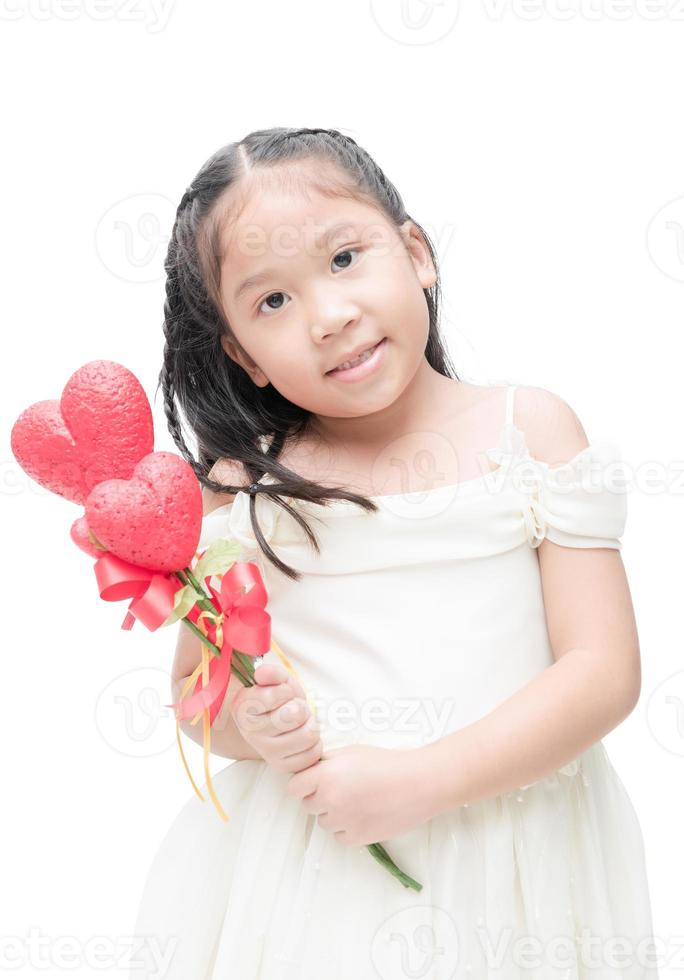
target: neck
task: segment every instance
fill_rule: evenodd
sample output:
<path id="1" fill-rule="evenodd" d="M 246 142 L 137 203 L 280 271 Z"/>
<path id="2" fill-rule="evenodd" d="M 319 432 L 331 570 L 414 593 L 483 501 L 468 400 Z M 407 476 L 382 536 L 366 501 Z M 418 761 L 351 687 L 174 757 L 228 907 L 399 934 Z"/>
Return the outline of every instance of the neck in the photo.
<path id="1" fill-rule="evenodd" d="M 434 415 L 435 403 L 439 402 L 446 385 L 454 384 L 454 379 L 447 378 L 432 368 L 424 356 L 418 368 L 410 382 L 395 401 L 380 410 L 353 417 L 312 416 L 310 431 L 317 440 L 329 447 L 348 446 L 357 451 L 374 451 L 379 447 L 385 447 L 400 435 L 429 425 Z"/>

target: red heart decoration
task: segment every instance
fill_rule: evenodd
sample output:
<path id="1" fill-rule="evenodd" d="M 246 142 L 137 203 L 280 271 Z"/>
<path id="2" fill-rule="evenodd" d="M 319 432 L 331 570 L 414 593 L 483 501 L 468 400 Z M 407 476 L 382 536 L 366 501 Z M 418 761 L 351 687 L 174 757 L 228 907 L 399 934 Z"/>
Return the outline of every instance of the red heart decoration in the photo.
<path id="1" fill-rule="evenodd" d="M 134 564 L 159 572 L 173 572 L 189 566 L 197 550 L 201 529 L 203 504 L 201 487 L 192 467 L 178 455 L 166 452 L 156 452 L 147 455 L 137 463 L 130 480 L 110 480 L 100 483 L 90 492 L 85 505 L 87 525 L 100 542 L 115 555 Z"/>
<path id="2" fill-rule="evenodd" d="M 89 535 L 89 529 L 84 515 L 73 523 L 70 530 L 70 535 L 72 540 L 79 548 L 92 557 L 101 558 L 107 551 L 97 547 Z"/>
<path id="3" fill-rule="evenodd" d="M 104 480 L 129 478 L 137 462 L 154 448 L 152 412 L 144 390 L 135 375 L 122 365 L 112 361 L 99 360 L 86 363 L 70 376 L 59 400 L 46 400 L 35 403 L 22 412 L 14 424 L 11 435 L 12 452 L 23 470 L 34 480 L 51 491 L 82 505 L 94 486 Z"/>

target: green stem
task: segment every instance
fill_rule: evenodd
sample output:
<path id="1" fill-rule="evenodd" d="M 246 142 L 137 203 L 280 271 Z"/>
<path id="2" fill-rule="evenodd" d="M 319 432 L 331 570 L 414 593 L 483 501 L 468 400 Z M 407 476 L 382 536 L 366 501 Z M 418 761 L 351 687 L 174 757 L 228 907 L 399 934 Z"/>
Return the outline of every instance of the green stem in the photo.
<path id="1" fill-rule="evenodd" d="M 201 641 L 205 645 L 210 649 L 215 656 L 219 656 L 221 652 L 217 646 L 205 636 L 205 634 L 190 620 L 186 616 L 181 619 L 185 624 Z"/>
<path id="2" fill-rule="evenodd" d="M 175 573 L 180 580 L 185 586 L 192 585 L 196 592 L 197 592 L 203 597 L 198 599 L 196 604 L 203 610 L 217 613 L 221 612 L 216 607 L 213 601 L 207 594 L 190 570 L 186 568 Z"/>
<path id="3" fill-rule="evenodd" d="M 198 593 L 204 596 L 209 604 L 213 608 L 218 612 L 211 598 L 207 594 L 202 584 L 197 579 L 189 568 L 185 568 L 184 571 L 189 581 Z"/>
<path id="4" fill-rule="evenodd" d="M 216 607 L 213 601 L 192 573 L 188 567 L 175 573 L 176 575 L 185 586 L 191 585 L 201 597 L 197 600 L 197 604 L 200 608 L 217 613 L 220 612 Z"/>
<path id="5" fill-rule="evenodd" d="M 244 686 L 252 686 L 256 683 L 254 679 L 254 665 L 252 657 L 240 651 L 233 649 L 231 661 L 231 673 L 235 674 Z M 220 611 L 190 569 L 186 568 L 175 573 L 183 585 L 191 585 L 203 598 L 197 600 L 197 605 L 203 610 L 218 614 Z M 219 656 L 221 652 L 217 646 L 206 639 L 204 635 L 194 623 L 184 617 L 184 621 L 209 648 L 214 656 Z M 240 665 L 238 669 L 236 662 Z"/>
<path id="6" fill-rule="evenodd" d="M 371 855 L 406 887 L 412 888 L 417 891 L 421 891 L 423 886 L 410 876 L 398 868 L 385 849 L 380 843 L 366 845 L 366 846 Z"/>

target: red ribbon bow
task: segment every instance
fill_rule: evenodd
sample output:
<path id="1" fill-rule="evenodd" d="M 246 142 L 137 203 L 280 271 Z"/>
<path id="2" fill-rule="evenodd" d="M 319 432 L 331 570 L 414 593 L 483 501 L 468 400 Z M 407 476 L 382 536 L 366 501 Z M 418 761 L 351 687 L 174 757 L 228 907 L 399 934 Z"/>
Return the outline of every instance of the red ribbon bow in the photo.
<path id="1" fill-rule="evenodd" d="M 269 651 L 271 646 L 271 616 L 266 612 L 267 594 L 258 566 L 250 562 L 235 562 L 224 575 L 219 593 L 210 585 L 210 575 L 205 578 L 205 583 L 219 611 L 218 615 L 202 614 L 195 606 L 188 616 L 196 621 L 203 615 L 208 615 L 210 620 L 208 639 L 221 648 L 221 655 L 210 658 L 209 667 L 209 682 L 202 687 L 202 675 L 198 676 L 193 694 L 169 706 L 177 709 L 177 720 L 187 719 L 208 708 L 211 725 L 221 707 L 229 681 L 233 647 L 250 656 L 260 656 Z"/>
<path id="2" fill-rule="evenodd" d="M 173 610 L 175 594 L 179 587 L 178 579 L 170 573 L 160 573 L 126 561 L 109 552 L 96 561 L 94 566 L 100 597 L 107 601 L 117 601 L 133 597 L 122 625 L 122 629 L 130 630 L 137 618 L 150 630 L 154 631 L 165 622 Z"/>

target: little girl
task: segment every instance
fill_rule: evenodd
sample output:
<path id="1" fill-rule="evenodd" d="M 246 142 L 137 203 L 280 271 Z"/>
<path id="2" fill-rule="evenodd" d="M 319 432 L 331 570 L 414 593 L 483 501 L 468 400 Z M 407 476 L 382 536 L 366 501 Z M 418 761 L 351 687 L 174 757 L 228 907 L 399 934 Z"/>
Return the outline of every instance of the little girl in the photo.
<path id="1" fill-rule="evenodd" d="M 235 678 L 212 730 L 212 751 L 234 760 L 213 779 L 228 822 L 194 796 L 175 819 L 151 866 L 138 914 L 140 976 L 178 980 L 512 980 L 516 978 L 654 978 L 650 904 L 641 831 L 632 804 L 600 740 L 635 708 L 640 692 L 640 648 L 620 550 L 626 515 L 625 494 L 607 474 L 620 455 L 611 443 L 591 444 L 569 404 L 541 387 L 475 385 L 456 377 L 438 327 L 439 281 L 434 247 L 387 177 L 359 145 L 336 130 L 278 129 L 253 132 L 211 156 L 181 199 L 168 250 L 164 364 L 160 377 L 170 431 L 206 489 L 201 549 L 219 537 L 234 538 L 263 574 L 274 636 L 294 674 L 270 651 L 256 672 L 257 686 L 241 692 Z M 199 642 L 182 625 L 174 671 L 174 697 L 200 659 Z M 374 859 L 365 844 L 382 841 L 396 865 L 423 885 L 421 892 L 405 887 Z M 263 717 L 259 734 L 236 708 L 247 694 Z M 185 444 L 178 407 L 197 442 L 197 460 Z"/>

